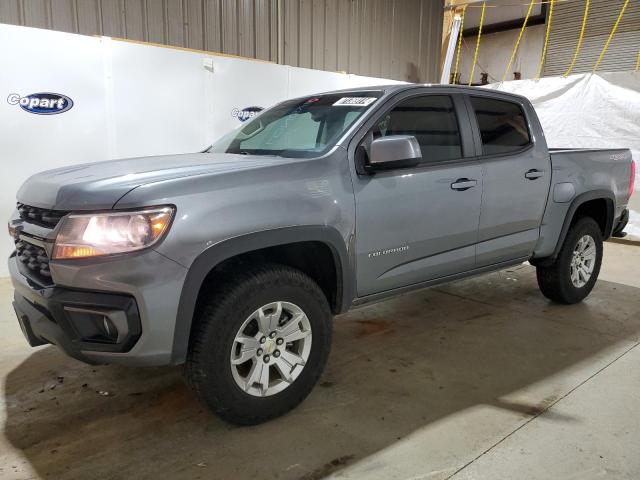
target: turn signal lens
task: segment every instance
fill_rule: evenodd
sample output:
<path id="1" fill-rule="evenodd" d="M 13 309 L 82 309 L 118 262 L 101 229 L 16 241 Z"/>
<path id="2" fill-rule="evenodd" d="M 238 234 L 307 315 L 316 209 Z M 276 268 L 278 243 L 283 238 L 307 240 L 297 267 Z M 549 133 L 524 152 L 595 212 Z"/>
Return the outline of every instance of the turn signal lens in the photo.
<path id="1" fill-rule="evenodd" d="M 97 250 L 91 247 L 85 246 L 60 246 L 56 248 L 56 253 L 55 258 L 78 258 L 94 256 L 101 254 Z"/>
<path id="2" fill-rule="evenodd" d="M 149 247 L 158 241 L 167 232 L 175 211 L 173 207 L 148 208 L 140 211 L 114 212 L 95 214 L 71 214 L 64 218 L 54 246 L 53 259 L 64 259 L 92 257 L 134 251 Z"/>

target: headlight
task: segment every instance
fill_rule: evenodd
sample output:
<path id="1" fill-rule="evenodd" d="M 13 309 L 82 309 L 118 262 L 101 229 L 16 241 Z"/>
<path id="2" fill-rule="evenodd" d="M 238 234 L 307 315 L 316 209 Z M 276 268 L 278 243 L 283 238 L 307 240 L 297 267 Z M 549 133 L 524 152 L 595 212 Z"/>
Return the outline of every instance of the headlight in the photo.
<path id="1" fill-rule="evenodd" d="M 91 214 L 70 214 L 64 218 L 53 249 L 53 259 L 62 259 L 92 257 L 139 250 L 150 246 L 158 241 L 168 229 L 175 209 L 171 207 L 148 208 L 140 211 L 128 211 Z"/>

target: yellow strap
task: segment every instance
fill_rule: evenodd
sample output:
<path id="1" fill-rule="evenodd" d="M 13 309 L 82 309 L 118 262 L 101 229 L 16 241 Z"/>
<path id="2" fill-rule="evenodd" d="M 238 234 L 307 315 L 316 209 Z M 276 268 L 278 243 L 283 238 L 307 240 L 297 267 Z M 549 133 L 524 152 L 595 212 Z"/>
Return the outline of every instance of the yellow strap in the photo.
<path id="1" fill-rule="evenodd" d="M 569 76 L 574 67 L 580 52 L 582 42 L 586 26 L 590 2 L 590 0 L 586 0 L 581 30 L 575 52 L 570 65 L 567 70 L 563 75 L 563 77 Z"/>
<path id="2" fill-rule="evenodd" d="M 459 62 L 461 51 L 462 41 L 463 37 L 463 33 L 464 21 L 466 9 L 466 4 L 462 10 L 461 21 L 458 40 L 456 59 L 454 72 L 453 81 L 455 82 L 458 74 Z"/>
<path id="3" fill-rule="evenodd" d="M 608 48 L 611 41 L 616 31 L 624 13 L 629 2 L 629 0 L 626 0 L 621 10 L 609 36 L 601 52 L 597 61 L 593 67 L 592 73 L 595 73 Z"/>
<path id="4" fill-rule="evenodd" d="M 553 12 L 554 0 L 550 1 L 549 15 L 547 20 L 547 24 L 544 43 L 543 50 L 540 61 L 537 73 L 535 78 L 537 81 L 541 77 L 544 64 L 546 57 L 551 24 Z"/>
<path id="5" fill-rule="evenodd" d="M 507 66 L 504 71 L 502 78 L 504 82 L 513 62 L 521 40 L 524 32 L 534 4 L 536 0 L 531 0 L 525 17 L 524 22 L 519 33 L 518 37 Z"/>
<path id="6" fill-rule="evenodd" d="M 476 64 L 480 43 L 482 29 L 485 17 L 485 13 L 486 1 L 483 1 L 482 6 L 481 17 L 477 36 L 476 47 L 474 55 L 473 62 L 468 84 L 470 86 L 472 82 Z"/>

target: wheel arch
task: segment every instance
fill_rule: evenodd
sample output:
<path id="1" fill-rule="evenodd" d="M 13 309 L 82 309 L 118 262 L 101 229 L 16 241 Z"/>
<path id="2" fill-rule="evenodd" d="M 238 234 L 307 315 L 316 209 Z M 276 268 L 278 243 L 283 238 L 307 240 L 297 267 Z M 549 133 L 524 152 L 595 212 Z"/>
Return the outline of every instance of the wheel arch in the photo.
<path id="1" fill-rule="evenodd" d="M 251 233 L 226 240 L 211 246 L 201 253 L 191 265 L 187 274 L 180 297 L 175 327 L 171 359 L 173 364 L 183 363 L 186 359 L 195 311 L 200 292 L 210 273 L 225 262 L 240 256 L 274 247 L 282 247 L 309 242 L 318 243 L 327 247 L 331 253 L 335 270 L 335 298 L 331 305 L 333 313 L 341 313 L 350 307 L 354 294 L 354 287 L 347 246 L 342 236 L 335 228 L 327 226 L 295 226 Z"/>
<path id="2" fill-rule="evenodd" d="M 574 198 L 568 210 L 563 222 L 562 228 L 553 252 L 549 257 L 537 259 L 532 263 L 535 265 L 545 265 L 553 262 L 557 257 L 563 245 L 570 228 L 577 218 L 584 216 L 591 216 L 597 221 L 601 228 L 604 240 L 610 237 L 612 232 L 615 218 L 615 198 L 612 192 L 607 190 L 593 190 L 581 194 Z M 600 212 L 598 205 L 604 205 L 603 212 Z M 588 207 L 594 207 L 593 211 Z M 599 213 L 594 214 L 595 210 Z"/>

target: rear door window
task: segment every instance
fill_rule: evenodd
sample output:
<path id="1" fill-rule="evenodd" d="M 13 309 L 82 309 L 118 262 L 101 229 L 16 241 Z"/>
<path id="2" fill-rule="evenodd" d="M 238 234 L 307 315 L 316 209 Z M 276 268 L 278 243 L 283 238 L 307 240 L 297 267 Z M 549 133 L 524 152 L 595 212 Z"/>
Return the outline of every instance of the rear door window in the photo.
<path id="1" fill-rule="evenodd" d="M 493 155 L 514 152 L 530 144 L 531 140 L 525 116 L 520 105 L 513 102 L 483 97 L 471 97 L 470 99 L 475 113 L 482 141 L 484 155 Z"/>

